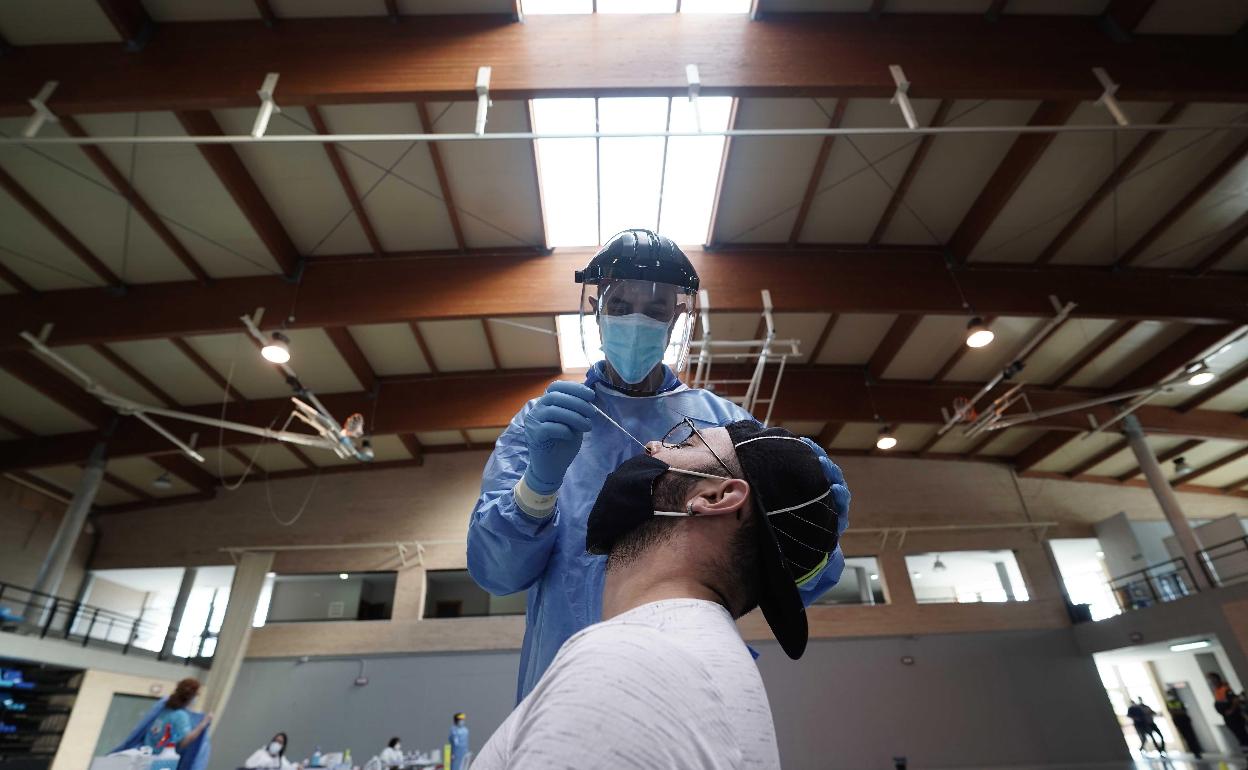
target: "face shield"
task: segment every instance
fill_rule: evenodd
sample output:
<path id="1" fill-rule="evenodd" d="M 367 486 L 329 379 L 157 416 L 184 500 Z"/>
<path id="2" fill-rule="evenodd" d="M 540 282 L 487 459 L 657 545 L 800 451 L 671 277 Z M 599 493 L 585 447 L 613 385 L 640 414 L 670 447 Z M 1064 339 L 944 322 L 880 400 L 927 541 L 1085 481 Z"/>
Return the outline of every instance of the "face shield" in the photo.
<path id="1" fill-rule="evenodd" d="M 579 315 L 581 343 L 588 361 L 592 363 L 605 358 L 624 382 L 631 385 L 640 385 L 659 363 L 665 363 L 676 372 L 683 371 L 697 311 L 697 292 L 673 284 L 634 279 L 604 279 L 595 284 L 583 283 Z"/>

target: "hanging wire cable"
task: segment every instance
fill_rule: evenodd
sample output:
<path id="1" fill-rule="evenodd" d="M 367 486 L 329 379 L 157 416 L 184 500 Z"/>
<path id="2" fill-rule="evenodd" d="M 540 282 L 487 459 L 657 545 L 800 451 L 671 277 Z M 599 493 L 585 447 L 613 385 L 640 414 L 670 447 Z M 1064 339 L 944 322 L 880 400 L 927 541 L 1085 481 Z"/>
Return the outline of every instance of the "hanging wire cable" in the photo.
<path id="1" fill-rule="evenodd" d="M 78 281 L 89 287 L 98 288 L 107 285 L 101 281 L 85 277 L 17 251 L 7 246 L 0 245 L 0 250 L 13 256 L 43 268 L 49 271 Z"/>
<path id="2" fill-rule="evenodd" d="M 126 209 L 123 222 L 122 257 L 120 273 L 120 281 L 124 286 L 126 279 L 128 257 L 131 241 L 131 223 L 133 211 L 133 195 L 125 195 Z M 138 150 L 138 145 L 132 145 L 130 155 L 127 182 L 131 190 L 134 190 L 134 181 Z M 140 112 L 134 112 L 133 136 L 138 136 L 140 125 Z"/>

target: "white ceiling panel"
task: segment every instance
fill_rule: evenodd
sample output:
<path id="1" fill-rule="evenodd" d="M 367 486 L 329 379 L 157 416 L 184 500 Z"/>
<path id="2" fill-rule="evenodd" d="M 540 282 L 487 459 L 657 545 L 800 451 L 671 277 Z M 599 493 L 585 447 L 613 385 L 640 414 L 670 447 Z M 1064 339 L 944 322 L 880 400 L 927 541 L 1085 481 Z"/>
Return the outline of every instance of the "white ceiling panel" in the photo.
<path id="1" fill-rule="evenodd" d="M 1108 195 L 1092 212 L 1080 228 L 1054 257 L 1054 264 L 1111 264 L 1120 253 L 1130 247 L 1242 140 L 1242 136 L 1226 131 L 1170 131 L 1157 141 L 1128 177 L 1118 187 L 1117 194 Z M 1183 111 L 1176 124 L 1220 124 L 1242 119 L 1243 105 L 1211 104 L 1192 104 Z M 1146 266 L 1146 262 L 1138 261 L 1136 266 Z M 1115 208 L 1117 212 L 1117 224 L 1115 228 Z"/>
<path id="2" fill-rule="evenodd" d="M 1047 431 L 1040 428 L 1021 426 L 1000 431 L 1001 435 L 995 439 L 978 453 L 980 455 L 998 457 L 1013 457 L 1025 449 Z"/>
<path id="3" fill-rule="evenodd" d="M 956 134 L 938 136 L 931 142 L 929 152 L 913 180 L 906 200 L 907 206 L 900 207 L 882 238 L 882 243 L 924 244 L 947 243 L 955 230 L 1016 138 L 1013 134 Z M 946 125 L 1022 125 L 1029 120 L 1037 105 L 1036 101 L 1001 101 L 981 102 L 961 100 L 952 105 Z"/>
<path id="4" fill-rule="evenodd" d="M 917 149 L 921 138 L 902 135 L 843 137 L 833 140 L 800 240 L 809 243 L 867 243 L 879 219 Z M 856 99 L 848 103 L 841 123 L 842 127 L 905 127 L 905 122 L 898 107 L 885 99 Z M 939 100 L 915 100 L 913 104 L 920 124 L 928 125 L 939 104 Z"/>
<path id="5" fill-rule="evenodd" d="M 1146 362 L 1188 331 L 1190 327 L 1184 324 L 1170 324 L 1153 321 L 1145 321 L 1138 324 L 1068 381 L 1071 387 L 1109 387 Z"/>
<path id="6" fill-rule="evenodd" d="M 968 318 L 960 316 L 929 315 L 923 317 L 883 373 L 883 379 L 926 380 L 932 378 L 953 354 L 965 345 Z"/>
<path id="7" fill-rule="evenodd" d="M 874 449 L 876 440 L 879 434 L 880 426 L 874 423 L 859 423 L 855 422 L 845 424 L 836 436 L 829 449 L 829 455 L 835 458 L 835 449 L 849 450 L 854 449 L 859 450 Z M 898 450 L 906 451 L 901 447 L 899 441 Z"/>
<path id="8" fill-rule="evenodd" d="M 372 441 L 374 452 L 374 462 L 402 461 L 401 460 L 411 459 L 412 455 L 407 450 L 401 439 L 395 435 L 373 436 Z"/>
<path id="9" fill-rule="evenodd" d="M 1082 318 L 1070 318 L 1058 327 L 1027 359 L 1023 377 L 1028 383 L 1048 384 L 1061 375 L 1089 349 L 1099 337 L 1115 324 L 1114 320 Z"/>
<path id="10" fill-rule="evenodd" d="M 800 341 L 800 356 L 789 358 L 788 363 L 807 363 L 815 352 L 814 348 L 830 316 L 828 313 L 777 313 L 773 315 L 777 340 L 796 339 Z M 776 351 L 788 354 L 789 348 L 785 347 Z"/>
<path id="11" fill-rule="evenodd" d="M 727 313 L 721 312 L 711 312 L 710 317 L 712 339 L 743 341 L 758 339 L 756 334 L 762 313 L 742 312 Z M 714 306 L 714 297 L 710 301 Z M 699 321 L 699 337 L 701 330 Z"/>
<path id="12" fill-rule="evenodd" d="M 930 449 L 930 452 L 938 454 L 964 454 L 981 442 L 982 435 L 965 436 L 961 427 L 956 427 L 945 433 Z"/>
<path id="13" fill-rule="evenodd" d="M 502 368 L 525 368 L 560 367 L 560 362 L 557 338 L 555 334 L 555 321 L 553 317 L 518 317 L 486 320 Z M 547 329 L 550 333 L 546 334 L 534 329 Z M 511 324 L 521 324 L 529 328 L 523 328 Z"/>
<path id="14" fill-rule="evenodd" d="M 1227 411 L 1239 413 L 1248 411 L 1248 380 L 1245 380 L 1205 403 L 1199 408 L 1221 411 Z"/>
<path id="15" fill-rule="evenodd" d="M 327 156 L 325 148 L 319 144 L 242 144 L 235 149 L 302 256 L 312 256 L 371 253 L 371 247 Z M 270 121 L 267 135 L 305 135 L 313 132 L 312 121 L 304 108 L 288 107 Z M 249 134 L 256 115 L 256 108 L 219 110 L 213 113 L 227 134 Z"/>
<path id="16" fill-rule="evenodd" d="M 1134 30 L 1135 34 L 1198 35 L 1232 35 L 1248 22 L 1248 4 L 1238 0 L 1156 0 Z"/>
<path id="17" fill-rule="evenodd" d="M 136 456 L 108 460 L 107 471 L 157 498 L 193 494 L 200 490 L 175 474 L 169 473 L 170 488 L 163 489 L 153 486 L 152 481 L 166 473 L 164 469 L 149 458 Z"/>
<path id="18" fill-rule="evenodd" d="M 1145 135 L 1139 132 L 1117 134 L 1071 132 L 1056 134 L 1045 151 L 1014 192 L 977 245 L 971 256 L 974 261 L 997 262 L 1033 262 L 1111 172 L 1121 157 L 1132 150 Z M 1105 109 L 1091 102 L 1083 102 L 1067 122 L 1068 125 L 1111 125 L 1112 118 Z M 1124 103 L 1123 108 L 1134 122 L 1153 123 L 1169 106 L 1157 103 Z"/>
<path id="19" fill-rule="evenodd" d="M 56 352 L 113 392 L 136 401 L 156 406 L 164 405 L 156 396 L 150 393 L 88 345 L 55 347 Z"/>
<path id="20" fill-rule="evenodd" d="M 172 231 L 210 275 L 217 278 L 280 273 L 276 263 L 222 183 L 195 146 L 186 144 L 138 145 L 131 184 L 165 221 Z M 135 113 L 81 115 L 80 121 L 87 133 L 94 135 L 123 135 L 135 133 Z M 138 135 L 186 135 L 180 121 L 170 112 L 148 112 L 139 114 Z M 105 145 L 100 148 L 117 168 L 129 170 L 133 145 Z"/>
<path id="21" fill-rule="evenodd" d="M 456 244 L 428 147 L 422 143 L 382 143 L 345 143 L 339 145 L 344 163 L 383 246 L 388 251 L 454 249 Z M 321 110 L 327 125 L 333 133 L 420 133 L 421 129 L 415 105 L 408 103 L 347 105 L 326 106 Z"/>
<path id="22" fill-rule="evenodd" d="M 67 491 L 70 495 L 75 490 L 82 473 L 82 469 L 75 465 L 66 465 L 31 470 L 31 474 Z M 100 505 L 111 505 L 131 502 L 136 499 L 131 495 L 110 484 L 101 484 L 95 498 L 95 502 Z"/>
<path id="23" fill-rule="evenodd" d="M 1248 478 L 1248 457 L 1241 458 L 1207 474 L 1198 477 L 1193 483 L 1222 488 L 1233 485 L 1238 486 L 1237 482 L 1241 482 Z"/>
<path id="24" fill-rule="evenodd" d="M 499 141 L 483 143 L 449 142 L 438 145 L 467 246 L 471 248 L 539 245 L 544 241 L 533 142 Z M 476 102 L 432 103 L 428 105 L 433 131 L 439 133 L 467 133 L 473 130 L 476 108 Z M 523 101 L 497 101 L 489 108 L 487 128 L 489 132 L 523 132 L 530 129 L 527 113 L 528 105 Z"/>
<path id="25" fill-rule="evenodd" d="M 12 375 L 6 370 L 0 368 L 0 414 L 18 424 L 39 435 L 50 435 L 91 430 L 92 425 Z"/>
<path id="26" fill-rule="evenodd" d="M 274 14 L 279 18 L 347 17 L 355 16 L 384 16 L 386 12 L 385 4 L 370 0 L 269 0 Z"/>
<path id="27" fill-rule="evenodd" d="M 817 364 L 852 364 L 857 365 L 867 363 L 897 316 L 885 314 L 842 314 L 838 318 L 816 360 Z"/>
<path id="28" fill-rule="evenodd" d="M 486 370 L 494 368 L 484 331 L 480 319 L 466 319 L 462 320 L 434 321 L 419 322 L 419 327 L 439 372 Z"/>
<path id="29" fill-rule="evenodd" d="M 286 332 L 290 339 L 292 358 L 289 364 L 298 374 L 302 383 L 317 393 L 361 392 L 365 386 L 359 382 L 349 366 L 338 352 L 337 348 L 322 328 L 292 329 Z M 289 395 L 288 387 L 281 395 Z"/>
<path id="30" fill-rule="evenodd" d="M 0 245 L 0 262 L 37 290 L 53 290 L 103 286 L 105 282 L 64 246 L 4 191 L 0 191 L 0 230 L 3 234 L 3 241 Z"/>
<path id="31" fill-rule="evenodd" d="M 1131 471 L 1139 466 L 1132 450 L 1128 447 L 1088 470 L 1088 475 L 1094 475 L 1116 477 Z M 1178 444 L 1182 439 L 1170 439 L 1164 442 L 1166 449 Z M 1165 450 L 1154 447 L 1155 452 Z"/>
<path id="32" fill-rule="evenodd" d="M 215 441 L 210 440 L 199 445 L 196 449 L 206 458 L 201 467 L 210 474 L 219 478 L 223 478 L 228 482 L 235 482 L 246 468 L 246 464 L 238 459 L 231 452 L 220 450 Z M 234 448 L 240 451 L 249 460 L 257 446 L 238 446 Z"/>
<path id="33" fill-rule="evenodd" d="M 253 341 L 243 331 L 233 333 L 189 336 L 185 338 L 189 345 L 223 378 L 229 381 L 231 387 L 248 399 L 281 397 L 290 393 L 278 368 L 262 358 Z M 292 351 L 292 365 L 297 354 Z"/>
<path id="34" fill-rule="evenodd" d="M 349 331 L 377 375 L 382 377 L 415 374 L 427 374 L 431 371 L 408 323 L 392 323 L 355 326 L 349 327 Z"/>
<path id="35" fill-rule="evenodd" d="M 478 428 L 468 429 L 465 431 L 470 439 L 474 443 L 492 443 L 496 441 L 503 432 L 505 428 L 500 427 L 496 428 Z"/>
<path id="36" fill-rule="evenodd" d="M 255 464 L 260 471 L 271 473 L 283 471 L 300 470 L 308 468 L 305 464 L 282 444 L 277 442 L 268 442 L 259 449 Z M 311 459 L 314 452 L 320 454 L 320 449 L 300 448 Z M 253 449 L 243 449 L 247 456 L 251 457 Z M 319 457 L 312 462 L 320 462 Z M 257 471 L 254 467 L 253 473 Z"/>
<path id="37" fill-rule="evenodd" d="M 254 0 L 143 0 L 143 5 L 156 23 L 191 21 L 209 21 L 239 19 L 261 19 Z"/>
<path id="38" fill-rule="evenodd" d="M 422 445 L 427 446 L 446 446 L 461 445 L 465 444 L 464 438 L 460 431 L 452 430 L 445 430 L 441 431 L 435 431 L 417 432 L 415 435 Z"/>
<path id="39" fill-rule="evenodd" d="M 1194 266 L 1199 263 L 1205 253 L 1242 225 L 1248 212 L 1248 160 L 1241 160 L 1206 194 L 1143 252 L 1137 263 L 1141 266 L 1160 268 L 1173 268 Z"/>
<path id="40" fill-rule="evenodd" d="M 1001 317 L 997 319 L 991 327 L 995 335 L 994 341 L 986 347 L 969 350 L 950 371 L 945 379 L 950 381 L 985 382 L 1010 363 L 1021 346 L 1046 322 L 1041 318 Z"/>
<path id="41" fill-rule="evenodd" d="M 813 438 L 817 438 L 826 424 L 825 422 L 809 421 L 786 421 L 778 426 L 782 427 L 799 436 L 807 436 Z"/>
<path id="42" fill-rule="evenodd" d="M 822 141 L 820 137 L 738 137 L 733 140 L 723 184 L 713 240 L 717 242 L 787 242 Z M 794 99 L 741 99 L 738 105 L 736 128 L 826 128 L 834 100 Z"/>
<path id="43" fill-rule="evenodd" d="M 1231 249 L 1224 258 L 1215 265 L 1214 269 L 1220 270 L 1248 271 L 1248 237 L 1238 243 L 1238 245 Z M 0 257 L 4 257 L 1 253 Z"/>
<path id="44" fill-rule="evenodd" d="M 39 0 L 35 2 L 0 2 L 0 30 L 9 44 L 16 46 L 50 44 L 120 42 L 121 38 L 96 0 Z"/>
<path id="45" fill-rule="evenodd" d="M 1122 437 L 1118 433 L 1104 432 L 1100 433 L 1085 433 L 1069 442 L 1059 450 L 1050 455 L 1034 467 L 1034 470 L 1065 473 L 1077 466 L 1121 441 Z M 1162 449 L 1154 451 L 1165 451 Z"/>
<path id="46" fill-rule="evenodd" d="M 167 339 L 150 339 L 110 343 L 110 347 L 124 359 L 163 389 L 180 404 L 191 405 L 222 402 L 223 391 L 189 359 Z"/>
<path id="47" fill-rule="evenodd" d="M 1217 440 L 1209 440 L 1184 452 L 1182 457 L 1192 469 L 1197 470 L 1234 452 L 1243 448 L 1243 443 Z M 1163 470 L 1169 480 L 1174 481 L 1180 478 L 1175 471 L 1175 462 L 1163 462 Z M 1200 476 L 1192 479 L 1191 483 L 1200 485 L 1204 485 L 1208 483 L 1207 479 L 1215 475 L 1212 473 L 1207 476 Z"/>

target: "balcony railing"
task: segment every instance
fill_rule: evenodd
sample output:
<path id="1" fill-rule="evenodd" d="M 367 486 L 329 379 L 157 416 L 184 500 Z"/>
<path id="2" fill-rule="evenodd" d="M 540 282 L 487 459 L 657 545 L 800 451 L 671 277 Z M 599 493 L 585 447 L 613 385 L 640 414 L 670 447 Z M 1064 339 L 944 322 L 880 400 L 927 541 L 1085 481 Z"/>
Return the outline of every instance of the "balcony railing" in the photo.
<path id="1" fill-rule="evenodd" d="M 1109 588 L 1123 612 L 1148 607 L 1176 600 L 1195 594 L 1198 590 L 1186 560 L 1180 557 L 1122 576 L 1114 578 L 1109 582 Z"/>
<path id="2" fill-rule="evenodd" d="M 35 591 L 0 581 L 0 631 L 58 639 L 111 650 L 123 654 L 135 654 L 180 661 L 188 664 L 206 665 L 205 658 L 164 656 L 162 652 L 168 627 L 111 610 Z"/>
<path id="3" fill-rule="evenodd" d="M 1201 560 L 1201 564 L 1211 584 L 1219 587 L 1234 584 L 1248 580 L 1248 534 L 1198 551 Z"/>

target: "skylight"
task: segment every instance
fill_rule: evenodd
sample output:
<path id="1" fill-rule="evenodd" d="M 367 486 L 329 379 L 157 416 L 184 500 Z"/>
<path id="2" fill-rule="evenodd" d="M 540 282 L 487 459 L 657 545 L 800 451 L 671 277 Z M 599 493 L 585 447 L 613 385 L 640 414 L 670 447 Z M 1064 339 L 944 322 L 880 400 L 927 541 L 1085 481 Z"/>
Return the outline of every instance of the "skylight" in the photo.
<path id="1" fill-rule="evenodd" d="M 590 139 L 539 139 L 537 149 L 550 246 L 596 246 L 620 230 L 637 227 L 655 229 L 684 245 L 702 244 L 706 239 L 724 143 L 723 136 L 641 137 Z M 610 133 L 679 131 L 696 131 L 697 123 L 692 103 L 685 97 L 631 97 L 595 99 L 541 99 L 533 101 L 534 129 L 540 133 L 593 132 L 596 118 L 601 131 Z M 703 97 L 698 100 L 702 131 L 722 131 L 728 127 L 731 97 Z"/>
<path id="2" fill-rule="evenodd" d="M 695 14 L 715 13 L 726 14 L 744 14 L 749 12 L 751 4 L 750 0 L 615 0 L 597 0 L 596 7 L 598 13 L 625 13 L 634 14 L 657 13 L 673 13 L 677 12 Z M 595 6 L 594 0 L 522 0 L 522 10 L 525 15 L 572 14 L 589 14 L 594 12 Z"/>
<path id="3" fill-rule="evenodd" d="M 592 12 L 593 8 L 592 0 L 521 0 L 522 12 L 526 15 L 564 14 L 588 14 Z"/>

